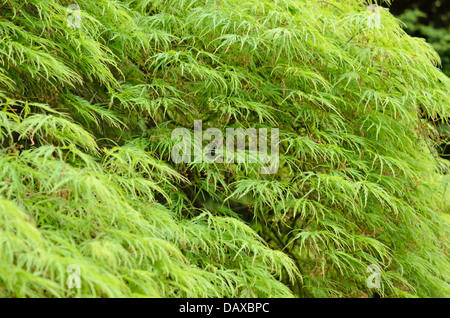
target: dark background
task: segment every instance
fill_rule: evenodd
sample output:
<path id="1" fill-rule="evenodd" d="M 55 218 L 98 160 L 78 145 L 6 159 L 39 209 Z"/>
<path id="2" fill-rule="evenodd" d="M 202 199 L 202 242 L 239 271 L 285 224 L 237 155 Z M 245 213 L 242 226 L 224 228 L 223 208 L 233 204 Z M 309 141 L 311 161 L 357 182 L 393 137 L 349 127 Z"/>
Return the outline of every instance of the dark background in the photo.
<path id="1" fill-rule="evenodd" d="M 406 32 L 413 36 L 426 38 L 428 42 L 432 44 L 436 51 L 440 54 L 443 63 L 442 70 L 450 77 L 450 0 L 394 0 L 389 7 L 390 11 L 407 25 Z"/>
<path id="2" fill-rule="evenodd" d="M 413 36 L 425 38 L 431 44 L 441 57 L 442 63 L 442 69 L 445 74 L 450 77 L 450 0 L 394 0 L 392 4 L 388 6 L 391 13 L 393 14 L 405 23 L 407 28 L 404 30 Z M 450 160 L 450 142 L 447 141 L 440 145 L 437 150 L 441 157 Z M 450 138 L 450 125 L 440 121 L 434 123 L 437 127 L 439 132 L 446 134 Z"/>
<path id="3" fill-rule="evenodd" d="M 431 0 L 394 0 L 390 7 L 390 10 L 394 15 L 398 15 L 409 9 L 418 9 L 423 12 L 427 14 L 427 18 L 421 18 L 419 23 L 426 24 L 430 24 L 436 27 L 441 28 L 447 28 L 447 31 L 450 26 L 450 19 L 449 15 L 450 7 L 450 0 L 439 0 L 435 1 Z"/>

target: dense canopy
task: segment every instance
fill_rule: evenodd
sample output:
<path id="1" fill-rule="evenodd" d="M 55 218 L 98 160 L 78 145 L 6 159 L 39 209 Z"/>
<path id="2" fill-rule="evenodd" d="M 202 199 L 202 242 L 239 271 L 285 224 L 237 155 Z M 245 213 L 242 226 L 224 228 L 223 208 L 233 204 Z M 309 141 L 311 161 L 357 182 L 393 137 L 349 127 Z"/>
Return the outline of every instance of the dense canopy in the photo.
<path id="1" fill-rule="evenodd" d="M 0 297 L 368 297 L 375 291 L 382 297 L 450 296 L 448 245 L 449 192 L 444 191 L 449 162 L 440 158 L 434 149 L 447 139 L 429 119 L 447 119 L 450 113 L 450 80 L 437 67 L 440 57 L 424 40 L 408 36 L 387 9 L 380 9 L 380 25 L 372 24 L 375 12 L 367 9 L 368 2 L 360 0 L 80 0 L 76 2 L 61 0 L 0 0 Z M 280 129 L 279 168 L 275 174 L 261 174 L 260 163 L 174 163 L 171 159 L 172 131 L 180 126 L 194 132 L 194 120 L 203 120 L 203 129 L 215 127 L 224 132 L 230 127 Z M 381 268 L 381 288 L 371 290 L 366 283 L 371 263 Z M 67 287 L 70 264 L 80 267 L 81 288 Z"/>

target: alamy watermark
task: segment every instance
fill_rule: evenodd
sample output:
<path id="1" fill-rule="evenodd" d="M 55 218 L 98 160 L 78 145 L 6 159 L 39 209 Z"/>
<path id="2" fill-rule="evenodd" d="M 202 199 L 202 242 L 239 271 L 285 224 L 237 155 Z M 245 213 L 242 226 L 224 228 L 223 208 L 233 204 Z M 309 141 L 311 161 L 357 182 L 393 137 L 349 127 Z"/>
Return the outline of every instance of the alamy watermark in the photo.
<path id="1" fill-rule="evenodd" d="M 368 27 L 373 29 L 374 28 L 381 28 L 381 7 L 376 4 L 372 4 L 367 7 L 367 10 L 371 13 L 368 19 Z"/>
<path id="2" fill-rule="evenodd" d="M 268 128 L 248 128 L 245 130 L 242 128 L 226 128 L 225 146 L 223 135 L 221 130 L 217 128 L 209 128 L 203 133 L 201 120 L 194 121 L 194 134 L 193 153 L 192 150 L 192 140 L 190 131 L 185 128 L 177 128 L 173 131 L 171 136 L 172 140 L 178 140 L 182 138 L 173 148 L 171 154 L 172 161 L 177 164 L 182 163 L 200 163 L 205 162 L 210 163 L 214 162 L 219 163 L 238 163 L 260 163 L 264 165 L 260 169 L 261 174 L 274 174 L 278 171 L 279 165 L 279 128 L 271 128 L 270 149 L 270 155 L 268 152 Z M 209 141 L 214 138 L 204 149 L 202 146 L 204 140 Z M 246 151 L 246 136 L 248 139 L 248 151 Z M 237 145 L 235 148 L 235 140 L 237 140 Z"/>
<path id="3" fill-rule="evenodd" d="M 81 288 L 81 271 L 79 266 L 74 264 L 72 264 L 68 266 L 67 271 L 68 273 L 72 273 L 68 276 L 67 281 L 67 285 L 69 289 L 76 288 L 78 289 Z"/>
<path id="4" fill-rule="evenodd" d="M 73 29 L 79 29 L 81 26 L 81 10 L 78 4 L 72 4 L 67 7 L 67 12 L 69 15 L 66 22 L 67 22 L 67 27 Z"/>
<path id="5" fill-rule="evenodd" d="M 367 287 L 370 289 L 375 288 L 379 289 L 380 288 L 381 276 L 381 270 L 379 266 L 375 264 L 371 264 L 367 267 L 366 271 L 369 273 L 372 273 L 366 280 Z"/>

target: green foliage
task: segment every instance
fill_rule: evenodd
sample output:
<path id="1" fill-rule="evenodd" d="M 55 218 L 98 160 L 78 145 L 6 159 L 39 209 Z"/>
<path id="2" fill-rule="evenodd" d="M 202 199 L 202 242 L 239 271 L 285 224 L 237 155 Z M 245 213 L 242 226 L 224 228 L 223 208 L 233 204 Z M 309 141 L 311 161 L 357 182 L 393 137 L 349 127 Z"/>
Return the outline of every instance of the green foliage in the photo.
<path id="1" fill-rule="evenodd" d="M 382 28 L 368 28 L 369 14 L 364 1 L 248 0 L 126 0 L 76 1 L 81 9 L 81 29 L 66 26 L 68 1 L 46 0 L 0 1 L 0 252 L 0 297 L 122 297 L 137 296 L 166 297 L 363 297 L 372 292 L 366 285 L 367 266 L 374 263 L 382 269 L 380 294 L 384 297 L 449 296 L 448 224 L 442 216 L 449 211 L 448 194 L 440 184 L 450 164 L 431 151 L 437 137 L 418 113 L 448 118 L 450 111 L 450 79 L 437 69 L 439 56 L 426 41 L 406 35 L 399 21 L 382 9 Z M 193 131 L 193 119 L 202 120 L 207 127 L 280 128 L 280 168 L 275 175 L 262 175 L 258 164 L 173 164 L 169 156 L 175 141 L 170 139 L 173 128 L 186 127 Z M 81 289 L 67 289 L 67 268 L 71 263 L 81 267 Z"/>
<path id="2" fill-rule="evenodd" d="M 422 18 L 427 18 L 427 14 L 416 8 L 413 11 L 412 9 L 404 10 L 406 11 L 397 17 L 405 23 L 407 28 L 406 31 L 411 34 L 416 34 L 426 38 L 427 40 L 439 54 L 441 58 L 442 68 L 444 72 L 449 76 L 450 74 L 450 33 L 447 27 L 437 27 L 430 23 L 422 23 L 418 20 Z"/>

